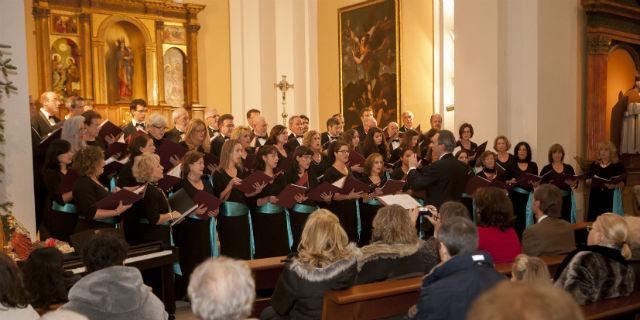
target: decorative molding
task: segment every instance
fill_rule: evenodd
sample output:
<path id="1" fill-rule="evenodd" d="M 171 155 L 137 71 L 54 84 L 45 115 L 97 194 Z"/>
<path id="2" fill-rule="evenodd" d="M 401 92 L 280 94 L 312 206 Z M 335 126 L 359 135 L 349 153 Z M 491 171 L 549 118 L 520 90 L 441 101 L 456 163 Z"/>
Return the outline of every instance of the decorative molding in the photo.
<path id="1" fill-rule="evenodd" d="M 86 8 L 101 9 L 109 11 L 126 11 L 135 14 L 143 14 L 158 15 L 169 18 L 173 18 L 184 19 L 188 16 L 194 16 L 204 9 L 205 5 L 185 3 L 176 3 L 172 1 L 168 1 L 128 0 L 93 0 L 89 1 L 67 0 L 48 0 L 49 7 L 81 8 Z"/>
<path id="2" fill-rule="evenodd" d="M 587 34 L 587 48 L 589 54 L 608 54 L 611 47 L 611 37 L 600 34 Z"/>
<path id="3" fill-rule="evenodd" d="M 187 26 L 187 31 L 192 33 L 196 33 L 200 30 L 201 26 L 198 24 L 191 24 Z"/>
<path id="4" fill-rule="evenodd" d="M 50 10 L 46 8 L 35 7 L 34 5 L 32 12 L 33 15 L 35 19 L 44 19 L 48 18 L 50 14 Z"/>
<path id="5" fill-rule="evenodd" d="M 164 28 L 164 21 L 158 20 L 155 21 L 155 26 L 157 29 L 161 29 Z"/>

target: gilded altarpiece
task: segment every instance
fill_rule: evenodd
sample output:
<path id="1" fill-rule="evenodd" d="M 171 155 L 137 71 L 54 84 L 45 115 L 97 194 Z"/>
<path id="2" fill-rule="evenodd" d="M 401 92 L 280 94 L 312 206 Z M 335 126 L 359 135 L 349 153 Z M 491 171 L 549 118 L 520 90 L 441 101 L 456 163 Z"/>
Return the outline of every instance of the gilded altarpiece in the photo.
<path id="1" fill-rule="evenodd" d="M 173 107 L 198 107 L 197 40 L 199 26 L 197 15 L 205 6 L 162 0 L 34 0 L 33 8 L 36 30 L 39 92 L 55 91 L 63 96 L 78 95 L 93 101 L 96 110 L 115 123 L 123 123 L 129 120 L 128 104 L 132 99 L 141 98 L 147 101 L 152 112 L 157 111 L 169 116 Z M 61 116 L 67 111 L 62 109 Z"/>

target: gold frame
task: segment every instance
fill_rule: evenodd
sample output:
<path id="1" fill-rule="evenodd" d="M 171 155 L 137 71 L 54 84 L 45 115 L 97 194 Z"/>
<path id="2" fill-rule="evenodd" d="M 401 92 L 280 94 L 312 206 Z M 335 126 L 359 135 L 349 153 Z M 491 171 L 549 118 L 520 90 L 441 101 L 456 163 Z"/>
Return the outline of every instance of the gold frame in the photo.
<path id="1" fill-rule="evenodd" d="M 77 37 L 79 34 L 79 29 L 80 29 L 78 16 L 77 15 L 73 15 L 56 13 L 52 13 L 51 15 L 50 22 L 50 26 L 51 34 L 53 35 L 57 35 L 68 36 L 72 35 Z M 75 21 L 76 28 L 76 32 L 69 32 L 65 33 L 57 32 L 55 31 L 54 22 L 55 17 L 66 17 L 71 19 Z"/>
<path id="2" fill-rule="evenodd" d="M 395 121 L 399 122 L 402 107 L 401 104 L 401 53 L 400 49 L 401 45 L 401 32 L 400 23 L 401 15 L 400 0 L 368 0 L 363 2 L 358 3 L 344 7 L 338 9 L 338 34 L 339 50 L 338 54 L 339 64 L 339 95 L 340 111 L 343 116 L 345 115 L 344 110 L 343 74 L 342 70 L 343 70 L 342 56 L 343 51 L 342 34 L 342 14 L 351 11 L 367 7 L 388 1 L 394 1 L 395 19 L 395 46 L 396 82 L 396 117 Z"/>

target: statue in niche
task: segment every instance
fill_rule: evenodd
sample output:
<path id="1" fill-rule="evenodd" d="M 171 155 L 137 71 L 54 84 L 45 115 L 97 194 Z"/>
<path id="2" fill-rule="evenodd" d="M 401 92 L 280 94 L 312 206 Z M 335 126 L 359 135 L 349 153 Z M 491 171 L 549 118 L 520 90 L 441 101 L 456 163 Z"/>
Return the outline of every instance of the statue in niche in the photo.
<path id="1" fill-rule="evenodd" d="M 620 148 L 620 154 L 631 154 L 640 153 L 640 71 L 637 71 L 635 79 L 635 86 L 626 93 L 623 98 L 622 101 L 626 100 L 626 110 L 623 117 Z"/>
<path id="2" fill-rule="evenodd" d="M 132 97 L 133 69 L 133 61 L 134 59 L 132 51 L 130 47 L 126 46 L 124 39 L 119 39 L 117 42 L 118 49 L 116 53 L 118 84 L 118 94 L 121 101 L 130 101 Z"/>

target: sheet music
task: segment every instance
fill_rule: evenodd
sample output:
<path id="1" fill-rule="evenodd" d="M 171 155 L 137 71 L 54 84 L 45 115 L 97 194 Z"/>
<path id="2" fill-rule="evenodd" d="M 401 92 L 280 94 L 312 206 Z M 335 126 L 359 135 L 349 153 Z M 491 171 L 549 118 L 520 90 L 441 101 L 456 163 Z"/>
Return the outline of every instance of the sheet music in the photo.
<path id="1" fill-rule="evenodd" d="M 171 255 L 173 251 L 171 250 L 165 250 L 148 254 L 133 257 L 125 259 L 124 262 L 125 265 L 140 261 L 151 259 L 164 256 Z M 86 271 L 86 267 L 82 266 L 84 267 L 80 267 L 69 270 L 74 274 L 78 274 L 83 273 Z"/>
<path id="2" fill-rule="evenodd" d="M 169 171 L 168 170 L 167 175 L 174 176 L 174 177 L 181 178 L 182 166 L 182 164 L 181 163 L 177 165 Z"/>
<path id="3" fill-rule="evenodd" d="M 420 204 L 411 196 L 407 194 L 397 194 L 393 195 L 388 195 L 375 197 L 385 205 L 388 206 L 396 204 L 401 206 L 405 209 L 412 209 L 420 206 Z"/>
<path id="4" fill-rule="evenodd" d="M 338 180 L 331 184 L 333 185 L 340 189 L 342 189 L 344 187 L 347 177 L 347 176 L 344 177 Z"/>

